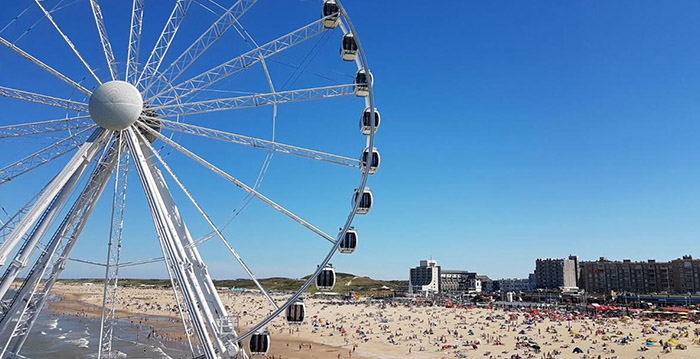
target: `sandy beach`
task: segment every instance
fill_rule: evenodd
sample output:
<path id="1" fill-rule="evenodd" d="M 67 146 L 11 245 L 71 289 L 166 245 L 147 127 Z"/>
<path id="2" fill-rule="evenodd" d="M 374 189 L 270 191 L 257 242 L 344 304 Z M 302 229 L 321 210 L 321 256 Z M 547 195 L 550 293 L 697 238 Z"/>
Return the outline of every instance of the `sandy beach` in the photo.
<path id="1" fill-rule="evenodd" d="M 355 303 L 306 298 L 307 316 L 303 325 L 289 325 L 281 318 L 277 318 L 267 327 L 271 334 L 272 344 L 268 357 L 277 359 L 286 358 L 434 358 L 545 358 L 640 358 L 674 358 L 683 359 L 700 358 L 700 324 L 689 320 L 636 317 L 597 318 L 582 316 L 566 315 L 560 312 L 530 311 L 478 308 L 453 308 L 396 304 L 368 304 L 363 301 Z M 117 316 L 136 325 L 152 328 L 151 335 L 159 339 L 182 345 L 185 339 L 171 290 L 151 288 L 120 288 L 117 303 Z M 103 287 L 58 283 L 53 290 L 63 300 L 51 302 L 50 309 L 55 314 L 100 317 Z M 239 316 L 240 329 L 245 330 L 268 314 L 272 307 L 258 293 L 222 291 L 220 295 L 228 309 Z M 275 300 L 282 303 L 284 296 L 274 296 Z"/>

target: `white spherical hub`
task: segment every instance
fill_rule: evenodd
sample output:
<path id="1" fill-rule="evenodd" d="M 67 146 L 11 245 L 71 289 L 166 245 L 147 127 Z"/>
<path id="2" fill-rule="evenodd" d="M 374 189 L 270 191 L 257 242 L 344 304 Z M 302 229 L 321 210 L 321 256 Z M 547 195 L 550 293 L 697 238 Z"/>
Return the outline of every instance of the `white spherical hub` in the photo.
<path id="1" fill-rule="evenodd" d="M 94 122 L 98 125 L 106 129 L 113 130 L 122 130 L 130 126 L 138 119 L 142 112 L 143 108 L 143 100 L 141 95 L 137 88 L 131 84 L 123 81 L 109 81 L 101 85 L 94 91 L 89 100 L 89 112 Z"/>

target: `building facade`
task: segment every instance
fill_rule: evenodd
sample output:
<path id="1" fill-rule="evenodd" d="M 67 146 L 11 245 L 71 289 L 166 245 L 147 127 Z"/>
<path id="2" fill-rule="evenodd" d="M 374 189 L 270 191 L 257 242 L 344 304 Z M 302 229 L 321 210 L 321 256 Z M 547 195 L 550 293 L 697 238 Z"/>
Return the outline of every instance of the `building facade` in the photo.
<path id="1" fill-rule="evenodd" d="M 690 256 L 684 256 L 669 262 L 658 262 L 652 259 L 645 262 L 633 262 L 628 259 L 621 261 L 610 261 L 603 257 L 596 261 L 582 262 L 580 280 L 582 286 L 586 291 L 591 293 L 626 292 L 641 294 L 662 293 L 675 294 L 700 293 L 700 260 L 694 259 Z"/>
<path id="2" fill-rule="evenodd" d="M 525 292 L 530 291 L 535 289 L 531 285 L 529 278 L 527 279 L 505 278 L 507 279 L 499 279 L 495 281 L 498 290 L 502 292 Z"/>
<path id="3" fill-rule="evenodd" d="M 579 269 L 578 257 L 574 256 L 570 256 L 566 259 L 555 259 L 549 258 L 536 260 L 535 273 L 536 287 L 539 289 L 556 289 L 562 287 L 578 287 L 577 280 Z"/>
<path id="4" fill-rule="evenodd" d="M 482 289 L 482 281 L 476 278 L 477 274 L 473 272 L 454 270 L 441 270 L 440 275 L 441 278 L 440 283 L 440 291 L 443 293 L 480 293 Z"/>
<path id="5" fill-rule="evenodd" d="M 441 268 L 437 265 L 437 261 L 433 260 L 421 260 L 418 267 L 411 268 L 409 275 L 409 293 L 424 295 L 431 295 L 438 294 L 441 289 Z"/>

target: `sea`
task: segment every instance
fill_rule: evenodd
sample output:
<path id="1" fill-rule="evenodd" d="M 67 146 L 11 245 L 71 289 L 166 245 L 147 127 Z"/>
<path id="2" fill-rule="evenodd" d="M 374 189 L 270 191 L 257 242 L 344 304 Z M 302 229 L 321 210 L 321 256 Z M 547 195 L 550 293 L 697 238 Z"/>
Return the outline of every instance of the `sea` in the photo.
<path id="1" fill-rule="evenodd" d="M 59 359 L 97 358 L 97 350 L 99 341 L 100 321 L 96 319 L 76 316 L 60 315 L 53 314 L 48 311 L 43 311 L 37 321 L 20 353 L 24 357 L 36 359 L 44 358 Z M 192 358 L 190 351 L 180 343 L 165 342 L 160 339 L 149 336 L 150 328 L 146 326 L 132 323 L 125 320 L 119 320 L 115 326 L 112 348 L 117 358 L 166 358 L 179 359 Z"/>

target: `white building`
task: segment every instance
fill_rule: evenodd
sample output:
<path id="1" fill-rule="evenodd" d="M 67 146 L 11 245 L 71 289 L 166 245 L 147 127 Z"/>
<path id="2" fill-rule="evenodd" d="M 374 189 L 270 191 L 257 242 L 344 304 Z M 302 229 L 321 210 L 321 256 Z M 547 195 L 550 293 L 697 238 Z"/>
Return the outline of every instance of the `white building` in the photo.
<path id="1" fill-rule="evenodd" d="M 437 264 L 437 260 L 421 260 L 419 266 L 410 269 L 409 282 L 409 293 L 424 295 L 432 295 L 440 293 L 440 283 L 441 279 L 440 268 Z"/>

